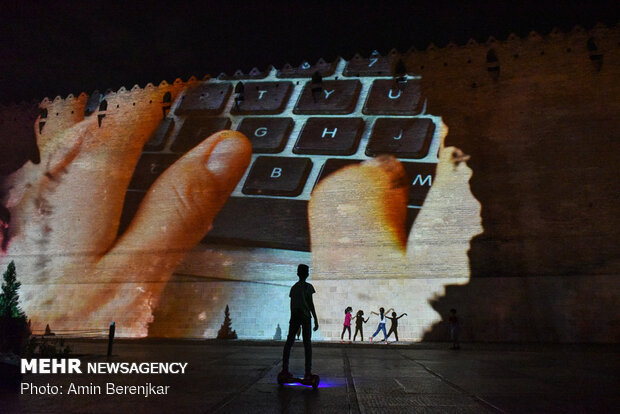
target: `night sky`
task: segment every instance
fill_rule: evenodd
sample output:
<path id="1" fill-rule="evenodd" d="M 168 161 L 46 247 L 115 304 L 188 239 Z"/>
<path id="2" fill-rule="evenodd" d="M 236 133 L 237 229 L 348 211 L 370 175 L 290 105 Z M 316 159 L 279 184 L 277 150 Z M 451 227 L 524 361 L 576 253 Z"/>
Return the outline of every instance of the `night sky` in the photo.
<path id="1" fill-rule="evenodd" d="M 589 30 L 597 21 L 613 26 L 620 18 L 618 2 L 551 1 L 545 0 L 508 3 L 496 1 L 391 2 L 389 6 L 354 6 L 348 1 L 314 2 L 270 2 L 266 5 L 244 4 L 240 2 L 196 2 L 174 1 L 130 2 L 72 0 L 42 2 L 2 1 L 0 13 L 0 103 L 39 100 L 44 97 L 127 87 L 192 76 L 216 75 L 223 71 L 231 73 L 238 69 L 249 71 L 254 65 L 263 70 L 271 64 L 278 67 L 288 62 L 296 66 L 304 60 L 313 62 L 322 57 L 328 60 L 340 56 L 349 58 L 356 52 L 368 55 L 374 48 L 385 54 L 394 47 L 403 52 L 412 47 L 424 50 L 431 42 L 441 47 L 451 41 L 463 45 L 470 37 L 484 42 L 490 35 L 503 40 L 512 32 L 525 37 L 532 29 L 546 35 L 554 26 L 568 32 L 576 23 Z"/>

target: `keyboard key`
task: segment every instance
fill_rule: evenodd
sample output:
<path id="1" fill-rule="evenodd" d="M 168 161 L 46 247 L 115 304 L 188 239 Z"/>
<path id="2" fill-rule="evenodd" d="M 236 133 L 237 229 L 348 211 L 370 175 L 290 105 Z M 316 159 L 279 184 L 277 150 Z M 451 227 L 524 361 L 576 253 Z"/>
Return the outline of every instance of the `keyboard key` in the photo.
<path id="1" fill-rule="evenodd" d="M 215 115 L 221 112 L 230 95 L 232 88 L 231 83 L 211 83 L 205 82 L 192 87 L 187 90 L 175 112 L 178 115 L 194 114 L 197 113 L 204 115 Z"/>
<path id="2" fill-rule="evenodd" d="M 363 114 L 398 115 L 414 115 L 420 113 L 422 109 L 423 103 L 421 96 L 420 84 L 419 80 L 410 79 L 404 82 L 399 82 L 394 79 L 386 79 L 382 80 L 374 80 L 370 92 L 363 109 Z"/>
<path id="3" fill-rule="evenodd" d="M 380 118 L 375 121 L 366 151 L 366 154 L 370 156 L 376 156 L 380 154 L 391 154 L 399 158 L 424 158 L 427 154 L 435 129 L 434 123 L 429 118 Z"/>
<path id="4" fill-rule="evenodd" d="M 296 196 L 300 194 L 312 167 L 312 162 L 309 158 L 285 157 L 273 157 L 261 156 L 256 158 L 252 166 L 242 190 L 243 194 L 263 195 Z"/>
<path id="5" fill-rule="evenodd" d="M 220 118 L 196 116 L 190 116 L 185 121 L 171 147 L 171 151 L 179 153 L 185 153 L 214 133 L 230 127 L 231 123 L 229 118 Z"/>
<path id="6" fill-rule="evenodd" d="M 179 154 L 151 153 L 143 153 L 135 168 L 133 176 L 128 189 L 141 190 L 147 190 L 159 176 L 164 171 L 170 166 L 179 158 Z"/>
<path id="7" fill-rule="evenodd" d="M 373 53 L 369 58 L 363 58 L 359 55 L 355 55 L 352 59 L 348 61 L 343 73 L 344 76 L 356 76 L 360 77 L 369 76 L 390 76 L 392 73 L 393 60 L 396 55 L 382 56 L 377 53 Z"/>
<path id="8" fill-rule="evenodd" d="M 284 149 L 290 133 L 294 124 L 292 118 L 270 118 L 258 117 L 256 118 L 244 118 L 241 122 L 237 129 L 249 138 L 252 144 L 253 153 L 276 153 L 280 152 Z"/>
<path id="9" fill-rule="evenodd" d="M 293 152 L 297 154 L 341 155 L 350 155 L 356 152 L 364 125 L 363 118 L 309 118 L 304 126 L 298 139 L 294 147 Z"/>
<path id="10" fill-rule="evenodd" d="M 238 105 L 233 105 L 230 113 L 237 114 L 276 114 L 283 111 L 287 103 L 292 90 L 292 82 L 253 82 L 244 84 L 243 99 Z"/>
<path id="11" fill-rule="evenodd" d="M 422 206 L 428 192 L 434 180 L 436 168 L 436 164 L 432 163 L 401 162 L 407 174 L 410 183 L 408 204 L 412 206 Z"/>
<path id="12" fill-rule="evenodd" d="M 278 72 L 276 76 L 283 78 L 303 78 L 305 77 L 310 78 L 315 72 L 319 72 L 323 76 L 329 76 L 333 74 L 336 67 L 336 62 L 327 63 L 323 59 L 319 59 L 316 64 L 312 65 L 307 62 L 304 62 L 297 67 L 293 67 L 289 64 L 284 65 Z"/>
<path id="13" fill-rule="evenodd" d="M 164 148 L 169 135 L 172 130 L 174 126 L 174 120 L 170 118 L 165 118 L 159 125 L 153 135 L 150 139 L 145 145 L 143 149 L 145 151 L 159 151 Z"/>
<path id="14" fill-rule="evenodd" d="M 321 82 L 322 89 L 317 93 L 313 93 L 312 89 L 315 85 L 311 82 L 307 82 L 294 110 L 295 114 L 347 114 L 352 112 L 355 108 L 360 90 L 361 84 L 359 80 L 347 80 L 341 81 L 330 80 Z"/>
<path id="15" fill-rule="evenodd" d="M 244 245 L 304 251 L 309 251 L 309 237 L 307 211 L 307 200 L 253 197 L 230 197 L 216 217 L 210 231 L 203 241 L 209 243 L 225 243 L 237 246 Z"/>

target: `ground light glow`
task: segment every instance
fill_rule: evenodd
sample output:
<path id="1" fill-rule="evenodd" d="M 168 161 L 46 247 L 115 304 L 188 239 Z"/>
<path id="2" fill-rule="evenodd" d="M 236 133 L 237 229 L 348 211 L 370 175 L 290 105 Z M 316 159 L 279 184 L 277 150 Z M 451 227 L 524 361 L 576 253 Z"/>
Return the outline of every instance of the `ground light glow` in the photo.
<path id="1" fill-rule="evenodd" d="M 339 381 L 335 378 L 331 378 L 323 379 L 321 376 L 320 382 L 318 386 L 319 389 L 324 388 L 334 388 L 341 387 L 344 383 L 343 381 Z M 297 382 L 291 383 L 282 384 L 282 386 L 312 388 L 312 385 L 307 385 Z"/>

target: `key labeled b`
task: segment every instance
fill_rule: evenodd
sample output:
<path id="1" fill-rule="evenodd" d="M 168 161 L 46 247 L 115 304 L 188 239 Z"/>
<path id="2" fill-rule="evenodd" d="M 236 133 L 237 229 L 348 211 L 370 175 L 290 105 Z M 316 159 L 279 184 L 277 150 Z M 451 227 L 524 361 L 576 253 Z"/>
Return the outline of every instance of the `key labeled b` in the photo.
<path id="1" fill-rule="evenodd" d="M 286 196 L 293 197 L 299 195 L 303 189 L 308 176 L 312 167 L 312 162 L 309 158 L 291 157 L 282 157 L 258 156 L 252 166 L 242 190 L 243 194 L 256 195 L 263 195 Z"/>

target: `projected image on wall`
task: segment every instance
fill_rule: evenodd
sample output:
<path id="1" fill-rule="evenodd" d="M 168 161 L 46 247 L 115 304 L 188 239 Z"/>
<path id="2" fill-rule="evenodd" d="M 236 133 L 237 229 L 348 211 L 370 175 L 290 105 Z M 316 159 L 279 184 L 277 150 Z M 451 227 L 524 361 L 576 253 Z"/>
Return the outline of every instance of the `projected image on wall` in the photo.
<path id="1" fill-rule="evenodd" d="M 556 150 L 570 132 L 577 138 L 591 135 L 592 127 L 605 136 L 594 109 L 605 106 L 585 68 L 579 81 L 560 79 L 543 89 L 530 88 L 535 79 L 524 72 L 497 94 L 499 63 L 517 46 L 522 47 L 518 66 L 537 46 L 530 40 L 513 39 L 501 44 L 472 44 L 440 52 L 468 54 L 485 63 L 482 72 L 472 65 L 459 81 L 424 51 L 405 59 L 377 54 L 329 63 L 322 61 L 242 76 L 182 81 L 44 100 L 30 120 L 35 138 L 8 141 L 22 159 L 3 163 L 2 267 L 14 260 L 21 285 L 21 302 L 36 332 L 48 324 L 57 332 L 98 331 L 115 321 L 117 335 L 214 338 L 226 317 L 239 338 L 273 339 L 288 324 L 290 291 L 299 263 L 308 263 L 320 327 L 315 339 L 340 340 L 346 314 L 361 315 L 370 334 L 379 322 L 380 307 L 406 317 L 397 319 L 399 341 L 449 340 L 449 309 L 456 308 L 464 323 L 463 338 L 482 340 L 603 340 L 613 333 L 612 323 L 593 330 L 591 322 L 601 313 L 583 314 L 577 291 L 603 306 L 614 301 L 614 289 L 587 293 L 591 280 L 611 287 L 608 238 L 614 235 L 602 228 L 589 239 L 607 247 L 590 248 L 574 233 L 582 218 L 568 215 L 571 205 L 591 199 L 587 192 L 566 193 L 564 185 L 579 186 L 585 170 L 599 169 L 602 187 L 611 181 L 609 171 L 586 153 Z M 600 217 L 609 217 L 609 198 L 589 206 Z M 540 108 L 555 108 L 545 113 L 571 122 L 555 123 L 542 116 Z M 411 62 L 425 61 L 415 67 L 438 68 L 416 75 Z M 566 49 L 561 43 L 547 49 L 545 57 Z M 562 165 L 574 165 L 574 170 L 557 169 Z"/>

